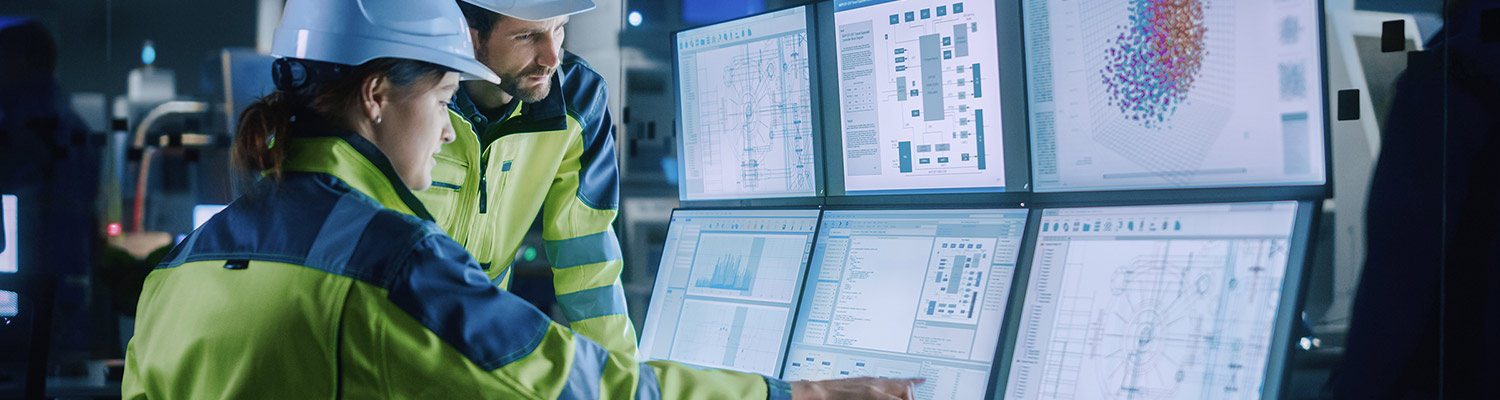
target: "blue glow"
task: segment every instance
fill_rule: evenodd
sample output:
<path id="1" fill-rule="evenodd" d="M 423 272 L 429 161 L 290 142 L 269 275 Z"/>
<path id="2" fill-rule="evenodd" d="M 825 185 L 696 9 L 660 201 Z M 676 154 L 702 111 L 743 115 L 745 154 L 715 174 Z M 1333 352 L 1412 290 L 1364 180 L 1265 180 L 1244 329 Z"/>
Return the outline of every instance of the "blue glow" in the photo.
<path id="1" fill-rule="evenodd" d="M 13 26 L 18 26 L 31 21 L 31 19 L 27 17 L 10 16 L 6 16 L 0 15 L 0 29 L 4 29 L 9 28 Z"/>
<path id="2" fill-rule="evenodd" d="M 678 185 L 678 172 L 677 159 L 674 157 L 664 157 L 660 160 L 664 175 L 668 183 L 672 185 Z"/>
<path id="3" fill-rule="evenodd" d="M 632 11 L 628 14 L 627 21 L 631 26 L 640 26 L 642 22 L 643 18 L 642 14 L 637 11 Z"/>
<path id="4" fill-rule="evenodd" d="M 691 25 L 703 24 L 723 21 L 766 11 L 766 0 L 758 0 L 728 1 L 716 0 L 682 0 L 681 16 L 684 22 Z"/>
<path id="5" fill-rule="evenodd" d="M 156 58 L 156 52 L 154 46 L 152 42 L 148 40 L 144 45 L 141 54 L 141 58 L 144 65 L 149 65 L 153 64 Z"/>

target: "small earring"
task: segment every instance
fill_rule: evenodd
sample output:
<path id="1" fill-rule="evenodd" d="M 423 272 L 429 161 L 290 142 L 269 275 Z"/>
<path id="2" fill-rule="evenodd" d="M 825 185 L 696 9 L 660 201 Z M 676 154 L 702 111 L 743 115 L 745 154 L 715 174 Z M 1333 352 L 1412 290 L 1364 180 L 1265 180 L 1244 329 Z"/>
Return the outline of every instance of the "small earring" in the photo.
<path id="1" fill-rule="evenodd" d="M 379 125 L 382 121 L 382 118 L 379 116 L 378 115 L 375 121 L 375 124 Z"/>

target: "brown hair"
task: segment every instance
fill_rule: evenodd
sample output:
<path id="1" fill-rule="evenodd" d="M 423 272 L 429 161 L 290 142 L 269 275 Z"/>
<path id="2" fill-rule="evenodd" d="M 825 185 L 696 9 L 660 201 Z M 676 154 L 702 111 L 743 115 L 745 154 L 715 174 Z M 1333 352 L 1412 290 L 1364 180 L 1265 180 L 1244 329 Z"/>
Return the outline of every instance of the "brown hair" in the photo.
<path id="1" fill-rule="evenodd" d="M 238 166 L 252 171 L 265 172 L 274 178 L 279 178 L 287 153 L 287 142 L 276 143 L 277 138 L 287 138 L 292 115 L 300 110 L 310 111 L 340 126 L 350 127 L 352 122 L 345 119 L 350 112 L 357 112 L 360 108 L 359 100 L 362 87 L 367 80 L 383 76 L 397 87 L 407 90 L 416 89 L 415 85 L 420 84 L 425 88 L 436 84 L 450 69 L 426 62 L 392 58 L 379 58 L 354 67 L 351 71 L 330 79 L 316 79 L 288 90 L 278 89 L 249 105 L 240 115 L 232 150 L 232 158 Z"/>
<path id="2" fill-rule="evenodd" d="M 484 45 L 487 41 L 494 27 L 506 17 L 503 14 L 495 13 L 471 4 L 463 0 L 456 0 L 469 28 L 475 30 L 479 35 L 477 44 Z"/>

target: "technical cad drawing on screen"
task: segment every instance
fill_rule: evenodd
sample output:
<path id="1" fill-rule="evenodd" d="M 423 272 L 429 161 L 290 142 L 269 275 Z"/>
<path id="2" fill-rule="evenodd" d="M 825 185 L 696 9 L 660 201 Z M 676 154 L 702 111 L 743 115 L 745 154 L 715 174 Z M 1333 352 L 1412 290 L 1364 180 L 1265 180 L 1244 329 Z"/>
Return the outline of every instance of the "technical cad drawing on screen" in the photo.
<path id="1" fill-rule="evenodd" d="M 844 187 L 851 194 L 912 190 L 929 191 L 984 188 L 997 191 L 1005 186 L 997 34 L 995 2 L 980 1 L 857 0 L 836 2 L 834 14 Z"/>
<path id="2" fill-rule="evenodd" d="M 671 360 L 702 367 L 722 368 L 774 376 L 778 374 L 801 285 L 819 214 L 819 210 L 782 210 L 680 211 L 673 215 L 641 339 L 641 354 L 648 359 Z"/>
<path id="3" fill-rule="evenodd" d="M 784 377 L 789 380 L 814 380 L 865 376 L 888 377 L 923 377 L 929 380 L 914 390 L 919 399 L 980 399 L 986 392 L 1027 215 L 1026 210 L 924 210 L 916 211 L 825 211 L 786 362 Z"/>
<path id="4" fill-rule="evenodd" d="M 1007 399 L 1261 399 L 1288 260 L 1297 204 L 1293 202 L 1044 210 L 1007 387 Z"/>
<path id="5" fill-rule="evenodd" d="M 1023 5 L 1033 172 L 1036 192 L 1284 185 L 1316 185 L 1324 183 L 1324 120 L 1317 2 L 1271 1 L 1263 3 L 1144 0 L 1024 0 Z"/>
<path id="6" fill-rule="evenodd" d="M 690 200 L 812 196 L 817 194 L 812 108 L 807 19 L 805 8 L 799 7 L 682 32 L 677 35 L 677 62 L 681 124 L 680 148 L 684 163 L 681 199 Z"/>

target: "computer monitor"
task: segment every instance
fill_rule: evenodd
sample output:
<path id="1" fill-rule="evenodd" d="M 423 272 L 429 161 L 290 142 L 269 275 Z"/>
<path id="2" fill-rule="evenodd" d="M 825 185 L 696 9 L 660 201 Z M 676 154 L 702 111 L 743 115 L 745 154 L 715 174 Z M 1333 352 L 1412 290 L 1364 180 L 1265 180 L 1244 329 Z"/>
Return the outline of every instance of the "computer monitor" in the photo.
<path id="1" fill-rule="evenodd" d="M 195 230 L 200 227 L 215 215 L 227 208 L 227 205 L 204 204 L 200 204 L 194 206 L 193 213 L 193 226 Z"/>
<path id="2" fill-rule="evenodd" d="M 761 198 L 809 197 L 820 195 L 820 171 L 816 161 L 819 151 L 814 134 L 818 115 L 813 106 L 813 78 L 816 67 L 811 64 L 809 7 L 803 6 L 766 13 L 675 33 L 674 68 L 677 84 L 679 176 L 679 192 L 681 200 L 731 200 Z"/>
<path id="3" fill-rule="evenodd" d="M 3 217 L 4 248 L 0 252 L 0 273 L 13 273 L 18 272 L 18 255 L 19 251 L 18 240 L 18 196 L 9 194 L 0 195 L 0 212 Z M 0 291 L 0 317 L 13 317 L 18 315 L 19 311 L 18 297 L 17 293 L 8 291 Z"/>
<path id="4" fill-rule="evenodd" d="M 10 194 L 0 195 L 0 212 L 3 212 L 4 247 L 0 249 L 0 273 L 13 272 L 18 272 L 18 255 L 19 251 L 18 240 L 18 196 Z"/>
<path id="5" fill-rule="evenodd" d="M 1325 117 L 1320 3 L 1308 1 L 1280 1 L 1255 4 L 1193 0 L 1171 2 L 1138 0 L 1120 1 L 1023 0 L 1033 180 L 1036 192 L 1087 191 L 1215 187 L 1324 185 L 1325 181 Z"/>
<path id="6" fill-rule="evenodd" d="M 837 73 L 826 78 L 837 81 L 836 104 L 838 108 L 839 151 L 830 153 L 841 165 L 840 184 L 834 185 L 834 194 L 854 195 L 873 194 L 993 192 L 1005 191 L 1008 183 L 1002 119 L 1003 115 L 1000 54 L 1003 47 L 999 37 L 1002 29 L 994 1 L 916 0 L 842 0 L 833 3 L 833 35 L 824 35 L 834 43 Z"/>
<path id="7" fill-rule="evenodd" d="M 1285 359 L 1295 295 L 1301 272 L 1299 240 L 1305 240 L 1305 218 L 1312 214 L 1294 202 L 1051 209 L 1044 210 L 1010 357 L 1005 395 L 1008 399 L 1099 398 L 1177 398 L 1256 399 L 1277 397 L 1278 374 Z"/>
<path id="8" fill-rule="evenodd" d="M 806 210 L 676 210 L 672 216 L 641 339 L 640 351 L 646 359 L 675 361 L 696 366 L 729 369 L 772 376 L 778 376 L 819 217 L 819 209 Z"/>
<path id="9" fill-rule="evenodd" d="M 787 380 L 813 380 L 867 376 L 928 378 L 914 390 L 918 399 L 979 399 L 987 397 L 1018 252 L 1021 246 L 1028 210 L 974 210 L 826 211 L 822 221 L 783 374 Z"/>

